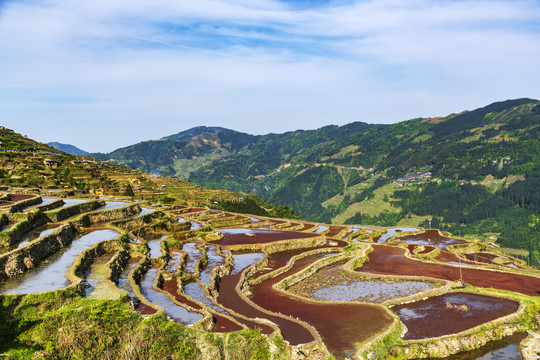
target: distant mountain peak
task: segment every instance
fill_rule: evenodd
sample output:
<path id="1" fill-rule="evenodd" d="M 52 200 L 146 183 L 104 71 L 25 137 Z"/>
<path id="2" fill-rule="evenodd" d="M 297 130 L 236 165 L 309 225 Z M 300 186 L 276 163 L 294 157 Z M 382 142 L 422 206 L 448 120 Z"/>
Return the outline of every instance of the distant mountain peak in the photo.
<path id="1" fill-rule="evenodd" d="M 234 131 L 232 130 L 221 127 L 217 127 L 197 126 L 180 132 L 176 134 L 170 135 L 163 138 L 166 139 L 179 140 L 179 141 L 187 139 L 204 134 L 215 134 L 226 131 Z"/>
<path id="2" fill-rule="evenodd" d="M 56 149 L 60 151 L 74 155 L 88 155 L 89 153 L 73 145 L 56 142 L 48 142 L 47 145 Z"/>

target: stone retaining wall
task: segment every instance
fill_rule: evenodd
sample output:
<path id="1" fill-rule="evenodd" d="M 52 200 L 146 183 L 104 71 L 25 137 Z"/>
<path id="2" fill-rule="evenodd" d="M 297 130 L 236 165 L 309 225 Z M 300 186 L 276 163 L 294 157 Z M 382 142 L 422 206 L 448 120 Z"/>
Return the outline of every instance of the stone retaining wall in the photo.
<path id="1" fill-rule="evenodd" d="M 52 222 L 56 222 L 61 221 L 75 215 L 94 210 L 101 207 L 105 205 L 105 201 L 101 200 L 93 200 L 86 202 L 65 207 L 55 211 L 50 211 L 46 213 L 46 214 Z"/>
<path id="2" fill-rule="evenodd" d="M 81 227 L 86 227 L 92 224 L 97 223 L 111 222 L 112 221 L 126 218 L 137 214 L 142 210 L 138 204 L 131 204 L 126 206 L 119 208 L 96 212 L 89 213 L 84 215 L 79 219 L 75 222 L 76 226 Z"/>
<path id="3" fill-rule="evenodd" d="M 307 248 L 325 245 L 326 243 L 326 238 L 323 236 L 313 236 L 315 237 L 296 239 L 291 239 L 273 242 L 265 243 L 251 244 L 229 245 L 223 245 L 223 248 L 228 249 L 234 251 L 263 251 L 269 254 L 277 252 L 302 248 Z"/>
<path id="4" fill-rule="evenodd" d="M 57 208 L 60 207 L 65 204 L 63 200 L 62 199 L 58 199 L 51 202 L 51 203 L 39 206 L 36 208 L 43 212 L 52 210 Z"/>
<path id="5" fill-rule="evenodd" d="M 28 213 L 24 214 L 11 215 L 13 216 L 22 218 L 22 220 L 16 223 L 8 229 L 0 233 L 0 246 L 9 246 L 18 243 L 22 238 L 26 234 L 33 229 L 48 222 L 48 219 L 38 210 L 34 210 Z"/>
<path id="6" fill-rule="evenodd" d="M 22 212 L 25 208 L 38 204 L 42 202 L 42 200 L 41 196 L 37 195 L 36 196 L 31 198 L 19 201 L 9 206 L 1 207 L 0 206 L 0 211 L 5 212 L 14 213 L 18 212 Z"/>
<path id="7" fill-rule="evenodd" d="M 27 245 L 0 256 L 0 278 L 13 277 L 23 273 L 30 268 L 32 268 L 44 259 L 56 252 L 60 249 L 69 245 L 77 235 L 77 228 L 72 224 L 66 224 L 57 229 L 53 232 L 34 241 Z"/>
<path id="8" fill-rule="evenodd" d="M 154 212 L 141 216 L 129 219 L 119 220 L 112 222 L 113 226 L 126 230 L 132 229 L 144 226 L 150 223 L 157 218 L 163 217 L 165 214 L 159 210 Z"/>

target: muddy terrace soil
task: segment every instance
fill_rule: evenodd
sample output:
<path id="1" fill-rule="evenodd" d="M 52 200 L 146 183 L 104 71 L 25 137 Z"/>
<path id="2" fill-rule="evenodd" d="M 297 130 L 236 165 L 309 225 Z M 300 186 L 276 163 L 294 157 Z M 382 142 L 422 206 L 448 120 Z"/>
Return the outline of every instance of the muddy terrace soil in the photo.
<path id="1" fill-rule="evenodd" d="M 212 241 L 212 244 L 221 245 L 230 245 L 253 244 L 268 243 L 277 241 L 288 240 L 294 241 L 294 239 L 298 239 L 314 237 L 314 234 L 289 231 L 256 230 L 243 228 L 236 229 L 224 229 L 220 230 L 224 236 L 221 240 L 216 241 Z M 254 235 L 245 235 L 248 233 Z"/>
<path id="2" fill-rule="evenodd" d="M 164 281 L 163 286 L 163 290 L 174 296 L 176 300 L 193 308 L 199 310 L 203 308 L 200 305 L 179 292 L 177 280 L 176 278 L 172 278 L 172 279 Z M 220 314 L 214 314 L 213 315 L 215 323 L 213 330 L 215 332 L 227 332 L 238 331 L 242 329 L 242 327 L 238 325 L 228 318 Z"/>
<path id="3" fill-rule="evenodd" d="M 307 329 L 300 325 L 289 320 L 275 316 L 269 315 L 252 306 L 252 304 L 239 296 L 235 289 L 241 277 L 241 273 L 225 276 L 221 280 L 220 285 L 218 302 L 224 307 L 232 310 L 237 313 L 252 319 L 257 318 L 265 318 L 277 324 L 285 337 L 291 344 L 295 345 L 312 341 L 313 338 Z M 254 322 L 250 324 L 265 334 L 271 334 L 273 331 L 272 327 Z"/>
<path id="4" fill-rule="evenodd" d="M 347 228 L 343 226 L 336 227 L 338 226 L 330 226 L 330 230 L 325 234 L 325 236 L 330 237 L 335 237 L 343 230 Z"/>
<path id="5" fill-rule="evenodd" d="M 435 288 L 434 284 L 428 282 L 416 281 L 386 281 L 374 279 L 368 280 L 357 274 L 343 270 L 342 267 L 346 262 L 340 262 L 323 268 L 313 275 L 306 279 L 296 284 L 287 290 L 296 295 L 319 301 L 334 302 L 346 302 L 355 301 L 376 303 L 380 303 L 389 300 L 412 295 L 419 292 Z"/>
<path id="6" fill-rule="evenodd" d="M 408 329 L 403 339 L 420 339 L 437 337 L 460 332 L 512 313 L 518 310 L 519 302 L 476 294 L 462 293 L 451 293 L 393 307 L 392 310 L 397 314 Z"/>
<path id="7" fill-rule="evenodd" d="M 268 255 L 268 263 L 266 267 L 261 270 L 250 276 L 251 278 L 255 279 L 262 275 L 270 272 L 280 268 L 286 265 L 292 257 L 305 253 L 307 251 L 311 251 L 316 249 L 331 248 L 335 248 L 337 247 L 332 247 L 328 246 L 319 247 L 311 249 L 297 249 L 288 251 L 284 251 L 275 253 Z M 343 248 L 342 244 L 338 244 L 342 246 Z"/>
<path id="8" fill-rule="evenodd" d="M 424 245 L 428 245 L 437 247 L 441 249 L 444 249 L 452 245 L 468 243 L 463 240 L 459 240 L 446 237 L 439 234 L 438 230 L 427 230 L 423 233 L 406 237 L 399 240 L 404 241 L 409 244 Z"/>
<path id="9" fill-rule="evenodd" d="M 423 276 L 455 281 L 460 279 L 460 271 L 459 267 L 440 264 L 425 263 L 420 261 L 412 260 L 404 257 L 405 249 L 391 246 L 373 245 L 374 251 L 369 254 L 369 261 L 365 262 L 362 268 L 356 269 L 358 271 L 372 273 L 394 275 Z M 461 270 L 463 275 L 463 281 L 468 284 L 478 287 L 493 288 L 517 292 L 530 296 L 540 296 L 540 278 L 529 276 L 463 267 Z"/>
<path id="10" fill-rule="evenodd" d="M 35 197 L 36 197 L 36 195 L 16 194 L 12 194 L 11 196 L 11 200 L 6 202 L 0 203 L 0 207 L 13 205 L 14 204 L 20 201 L 29 199 Z"/>
<path id="11" fill-rule="evenodd" d="M 273 312 L 285 314 L 302 320 L 313 326 L 321 336 L 327 347 L 334 356 L 341 358 L 354 355 L 355 350 L 355 344 L 365 341 L 387 328 L 392 322 L 392 318 L 383 308 L 374 305 L 360 304 L 337 304 L 308 302 L 278 291 L 273 290 L 272 286 L 283 279 L 303 269 L 326 254 L 316 254 L 297 260 L 290 270 L 256 285 L 252 286 L 253 294 L 250 298 L 253 302 L 262 307 Z M 296 335 L 281 328 L 284 337 L 288 340 Z"/>

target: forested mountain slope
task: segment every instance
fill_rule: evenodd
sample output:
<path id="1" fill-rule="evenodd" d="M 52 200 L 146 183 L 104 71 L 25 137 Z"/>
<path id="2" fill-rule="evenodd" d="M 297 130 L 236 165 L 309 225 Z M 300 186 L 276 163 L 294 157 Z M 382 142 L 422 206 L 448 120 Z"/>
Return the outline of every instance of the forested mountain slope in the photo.
<path id="1" fill-rule="evenodd" d="M 537 238 L 535 223 L 539 213 L 539 148 L 540 102 L 532 99 L 518 99 L 494 103 L 482 108 L 438 118 L 419 118 L 388 125 L 376 125 L 357 122 L 340 127 L 331 125 L 316 130 L 254 136 L 220 128 L 196 128 L 156 141 L 149 141 L 98 156 L 104 160 L 148 171 L 184 178 L 202 186 L 255 193 L 269 201 L 290 206 L 304 217 L 314 221 L 341 223 L 370 223 L 390 226 L 396 223 L 428 225 L 429 218 L 438 226 L 462 233 L 495 233 L 503 244 L 524 246 L 525 236 Z"/>

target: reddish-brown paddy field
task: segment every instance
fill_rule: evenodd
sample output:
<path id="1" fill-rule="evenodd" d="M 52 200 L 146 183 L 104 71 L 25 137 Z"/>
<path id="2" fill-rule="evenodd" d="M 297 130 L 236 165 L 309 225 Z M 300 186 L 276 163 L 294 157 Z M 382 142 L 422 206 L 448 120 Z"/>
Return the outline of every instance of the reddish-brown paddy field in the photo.
<path id="1" fill-rule="evenodd" d="M 392 308 L 406 326 L 408 330 L 403 339 L 420 339 L 437 337 L 457 333 L 472 328 L 500 317 L 508 315 L 518 310 L 519 303 L 511 300 L 470 293 L 450 293 L 411 303 L 396 306 Z"/>
<path id="2" fill-rule="evenodd" d="M 442 264 L 425 263 L 420 261 L 412 260 L 404 257 L 405 249 L 391 246 L 373 245 L 374 251 L 369 254 L 369 260 L 364 263 L 363 267 L 356 269 L 359 271 L 371 273 L 392 275 L 423 276 L 448 280 L 455 281 L 460 279 L 460 268 L 455 266 L 450 266 Z M 540 296 L 540 278 L 512 273 L 508 273 L 464 267 L 461 270 L 464 282 L 477 287 L 492 288 L 516 292 L 530 296 Z"/>
<path id="3" fill-rule="evenodd" d="M 463 240 L 454 239 L 446 237 L 440 234 L 438 230 L 427 230 L 423 233 L 415 235 L 413 235 L 401 239 L 399 240 L 404 241 L 409 244 L 424 245 L 434 246 L 439 248 L 444 249 L 452 245 L 468 243 Z"/>
<path id="4" fill-rule="evenodd" d="M 380 306 L 357 304 L 338 304 L 314 302 L 309 302 L 279 291 L 274 290 L 272 286 L 283 279 L 305 268 L 317 260 L 327 255 L 325 254 L 316 254 L 297 260 L 291 269 L 273 278 L 264 281 L 251 287 L 253 294 L 250 298 L 253 302 L 262 307 L 273 312 L 285 314 L 302 320 L 313 326 L 321 336 L 324 342 L 332 354 L 339 358 L 353 355 L 357 344 L 365 341 L 389 327 L 393 320 L 391 316 Z M 289 335 L 284 333 L 284 337 L 288 340 Z"/>

